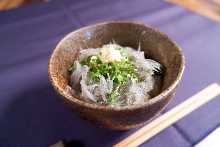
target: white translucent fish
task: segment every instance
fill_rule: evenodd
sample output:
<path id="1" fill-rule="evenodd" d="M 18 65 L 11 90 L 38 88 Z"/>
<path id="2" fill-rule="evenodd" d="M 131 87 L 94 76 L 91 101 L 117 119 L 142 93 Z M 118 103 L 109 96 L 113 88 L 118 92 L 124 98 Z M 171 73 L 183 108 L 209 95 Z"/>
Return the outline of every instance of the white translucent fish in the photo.
<path id="1" fill-rule="evenodd" d="M 94 55 L 98 55 L 100 51 L 100 49 L 96 48 L 97 49 L 93 48 L 88 48 L 90 49 L 84 49 L 80 50 L 79 58 L 79 62 L 80 61 L 90 56 Z"/>
<path id="2" fill-rule="evenodd" d="M 100 56 L 102 62 L 109 61 L 120 61 L 123 55 L 123 58 L 127 56 L 130 60 L 131 63 L 135 66 L 141 81 L 137 82 L 137 81 L 128 80 L 126 84 L 119 88 L 119 92 L 120 94 L 117 98 L 117 103 L 113 106 L 120 106 L 131 105 L 142 104 L 149 100 L 149 98 L 155 93 L 152 91 L 159 91 L 159 86 L 157 80 L 155 79 L 154 72 L 159 72 L 162 68 L 161 64 L 155 61 L 150 59 L 145 59 L 144 51 L 141 51 L 141 46 L 139 42 L 138 50 L 134 50 L 133 48 L 127 47 L 122 47 L 114 42 L 109 44 L 105 45 L 101 48 L 96 48 L 82 49 L 79 54 L 78 60 L 74 62 L 75 66 L 75 70 L 73 72 L 70 77 L 71 87 L 80 91 L 81 87 L 81 96 L 85 101 L 100 102 L 107 103 L 107 94 L 111 93 L 115 88 L 113 81 L 104 77 L 105 76 L 100 76 L 98 81 L 94 82 L 93 80 L 91 83 L 91 78 L 88 74 L 89 68 L 88 66 L 82 66 L 79 62 L 89 57 L 89 56 L 98 55 Z M 120 49 L 116 52 L 103 52 L 102 48 L 109 48 L 113 50 L 115 47 Z M 105 59 L 101 58 L 104 54 L 103 58 L 107 58 Z M 119 58 L 119 53 L 121 54 Z"/>

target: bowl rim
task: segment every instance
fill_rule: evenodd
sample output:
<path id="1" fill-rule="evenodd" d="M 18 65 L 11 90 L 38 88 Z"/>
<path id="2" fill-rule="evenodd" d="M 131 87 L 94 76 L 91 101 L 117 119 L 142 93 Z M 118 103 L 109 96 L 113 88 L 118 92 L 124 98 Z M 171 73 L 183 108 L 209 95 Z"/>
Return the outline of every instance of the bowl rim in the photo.
<path id="1" fill-rule="evenodd" d="M 69 33 L 63 38 L 59 41 L 55 48 L 52 52 L 51 56 L 49 58 L 48 67 L 48 71 L 49 79 L 57 93 L 63 98 L 67 100 L 68 102 L 79 105 L 86 108 L 101 110 L 108 111 L 116 111 L 133 110 L 138 109 L 152 105 L 158 102 L 171 93 L 177 86 L 181 79 L 182 78 L 185 67 L 185 58 L 182 52 L 182 49 L 178 46 L 176 42 L 170 39 L 166 34 L 162 32 L 158 29 L 143 22 L 131 21 L 106 21 L 104 22 L 98 23 L 82 27 L 73 31 Z M 55 81 L 51 73 L 52 65 L 51 63 L 54 57 L 56 51 L 58 50 L 65 40 L 74 34 L 81 31 L 91 28 L 104 25 L 108 25 L 106 24 L 127 24 L 138 25 L 143 26 L 159 34 L 169 41 L 177 50 L 178 54 L 180 55 L 181 61 L 178 74 L 177 75 L 173 83 L 172 83 L 165 89 L 157 95 L 156 96 L 151 98 L 149 101 L 139 105 L 132 105 L 120 107 L 120 106 L 113 107 L 109 105 L 105 106 L 103 105 L 99 105 L 95 103 L 89 103 L 85 101 L 78 99 L 73 96 L 68 95 L 65 91 L 65 89 L 62 89 Z"/>

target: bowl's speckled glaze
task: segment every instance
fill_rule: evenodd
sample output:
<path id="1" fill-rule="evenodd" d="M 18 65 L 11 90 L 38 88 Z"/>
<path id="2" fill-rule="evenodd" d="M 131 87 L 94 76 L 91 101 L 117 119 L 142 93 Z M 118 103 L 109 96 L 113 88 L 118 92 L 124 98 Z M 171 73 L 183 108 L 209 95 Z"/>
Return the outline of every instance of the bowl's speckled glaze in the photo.
<path id="1" fill-rule="evenodd" d="M 89 26 L 77 30 L 69 34 L 63 39 L 59 43 L 54 50 L 49 61 L 49 66 L 48 70 L 50 79 L 53 86 L 64 101 L 76 112 L 84 118 L 104 127 L 119 130 L 124 130 L 140 126 L 150 120 L 160 112 L 167 104 L 175 93 L 175 90 L 182 77 L 184 69 L 184 58 L 180 49 L 168 36 L 158 31 L 158 30 L 140 23 L 130 22 L 119 22 L 107 22 Z M 140 42 L 142 49 L 146 54 L 149 57 L 161 63 L 165 68 L 161 93 L 151 99 L 146 103 L 136 106 L 115 107 L 98 105 L 94 103 L 89 103 L 81 100 L 73 96 L 68 89 L 69 75 L 67 70 L 77 56 L 80 49 L 93 47 L 92 48 L 99 47 L 112 41 L 113 40 L 123 46 L 129 46 L 137 49 Z"/>

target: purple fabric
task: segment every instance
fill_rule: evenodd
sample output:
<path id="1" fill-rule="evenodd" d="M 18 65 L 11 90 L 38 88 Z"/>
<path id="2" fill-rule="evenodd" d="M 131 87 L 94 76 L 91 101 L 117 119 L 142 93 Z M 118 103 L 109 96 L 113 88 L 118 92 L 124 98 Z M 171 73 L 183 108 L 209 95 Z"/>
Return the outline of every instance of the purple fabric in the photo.
<path id="1" fill-rule="evenodd" d="M 219 64 L 220 54 L 218 48 L 220 44 L 220 25 L 205 18 L 189 12 L 181 8 L 162 1 L 148 0 L 150 1 L 140 0 L 114 0 L 110 1 L 104 0 L 85 0 L 81 1 L 63 0 L 53 0 L 52 2 L 26 6 L 22 8 L 0 12 L 0 81 L 0 146 L 30 146 L 34 147 L 42 146 L 46 146 L 62 139 L 69 141 L 73 140 L 86 146 L 110 146 L 122 139 L 135 130 L 120 132 L 99 128 L 81 119 L 63 104 L 55 93 L 48 80 L 47 69 L 48 57 L 59 40 L 69 32 L 81 27 L 89 24 L 106 20 L 131 20 L 142 21 L 157 27 L 164 32 L 165 32 L 181 46 L 186 58 L 186 68 L 184 77 L 175 97 L 169 105 L 167 111 L 212 82 L 220 82 L 220 68 Z M 220 124 L 220 108 L 219 110 L 220 96 L 217 99 L 202 107 L 142 145 L 148 147 L 172 146 L 185 147 L 190 146 L 203 138 Z"/>

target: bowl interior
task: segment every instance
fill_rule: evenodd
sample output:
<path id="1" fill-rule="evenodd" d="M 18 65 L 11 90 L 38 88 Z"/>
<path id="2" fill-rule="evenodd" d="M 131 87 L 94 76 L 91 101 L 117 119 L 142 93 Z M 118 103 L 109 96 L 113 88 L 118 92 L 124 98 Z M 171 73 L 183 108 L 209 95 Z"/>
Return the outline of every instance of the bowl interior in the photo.
<path id="1" fill-rule="evenodd" d="M 73 32 L 68 35 L 58 44 L 56 48 L 53 52 L 49 64 L 49 74 L 53 85 L 58 91 L 62 95 L 71 99 L 75 99 L 72 95 L 67 89 L 69 81 L 69 74 L 67 70 L 76 58 L 80 49 L 89 48 L 95 48 L 114 41 L 119 44 L 123 46 L 129 46 L 137 49 L 140 43 L 142 51 L 144 51 L 146 56 L 159 62 L 165 67 L 161 91 L 166 89 L 176 81 L 179 75 L 183 69 L 183 56 L 178 48 L 167 36 L 152 28 L 142 24 L 133 23 L 125 22 L 110 22 L 108 23 L 104 23 L 83 28 Z"/>

